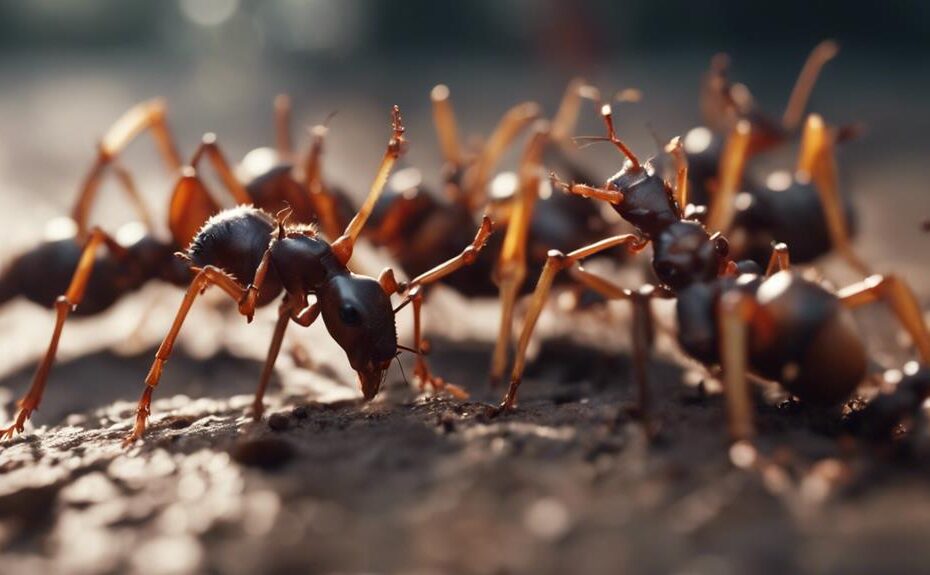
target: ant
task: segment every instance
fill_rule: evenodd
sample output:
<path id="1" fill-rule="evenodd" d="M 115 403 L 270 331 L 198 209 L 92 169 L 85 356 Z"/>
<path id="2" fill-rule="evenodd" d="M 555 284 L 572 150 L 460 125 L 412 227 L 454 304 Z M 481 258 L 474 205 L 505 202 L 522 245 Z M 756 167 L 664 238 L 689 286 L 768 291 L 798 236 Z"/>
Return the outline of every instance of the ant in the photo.
<path id="1" fill-rule="evenodd" d="M 865 276 L 870 274 L 869 268 L 852 249 L 850 237 L 854 226 L 853 210 L 848 198 L 840 194 L 834 148 L 841 129 L 827 126 L 820 115 L 810 114 L 804 124 L 796 167 L 793 173 L 784 170 L 772 172 L 762 185 L 752 185 L 743 192 L 744 172 L 753 137 L 753 124 L 745 119 L 737 123 L 726 138 L 720 165 L 720 177 L 706 222 L 711 229 L 724 231 L 730 236 L 732 253 L 737 257 L 750 259 L 762 266 L 767 260 L 772 241 L 791 245 L 793 262 L 806 264 L 835 249 L 853 269 Z"/>
<path id="2" fill-rule="evenodd" d="M 0 304 L 20 296 L 56 311 L 56 321 L 47 350 L 37 368 L 28 392 L 18 402 L 17 414 L 9 427 L 0 430 L 0 437 L 8 437 L 23 430 L 25 422 L 41 402 L 65 323 L 70 315 L 89 316 L 103 312 L 125 295 L 139 289 L 150 281 L 160 281 L 183 287 L 191 281 L 189 267 L 173 255 L 189 244 L 210 217 L 222 209 L 208 191 L 196 170 L 205 156 L 216 170 L 226 190 L 237 204 L 245 205 L 274 203 L 274 194 L 264 194 L 256 190 L 283 189 L 254 184 L 270 180 L 260 174 L 244 185 L 238 181 L 212 133 L 205 136 L 187 166 L 183 166 L 167 120 L 165 103 L 160 100 L 150 100 L 136 105 L 122 115 L 101 138 L 96 157 L 81 187 L 70 217 L 53 220 L 49 226 L 49 238 L 34 248 L 12 259 L 0 275 Z M 137 190 L 132 176 L 118 161 L 119 155 L 137 136 L 147 131 L 153 135 L 171 177 L 180 174 L 169 201 L 168 219 L 169 241 L 162 240 L 157 235 L 148 209 Z M 113 173 L 138 214 L 140 221 L 125 224 L 114 237 L 98 227 L 89 227 L 88 222 L 102 180 L 109 172 Z M 277 104 L 279 144 L 283 139 L 288 108 L 279 97 Z M 309 223 L 313 218 L 305 213 L 298 221 Z M 280 182 L 280 169 L 273 167 L 267 174 L 276 174 Z M 319 148 L 317 139 L 310 153 Z"/>
<path id="3" fill-rule="evenodd" d="M 833 41 L 827 40 L 818 44 L 809 54 L 791 92 L 785 111 L 780 119 L 773 119 L 758 107 L 745 84 L 731 82 L 728 75 L 730 60 L 726 54 L 718 54 L 712 58 L 709 69 L 702 78 L 700 93 L 700 106 L 705 125 L 690 129 L 683 138 L 684 151 L 688 161 L 690 189 L 696 205 L 708 205 L 709 199 L 719 186 L 726 138 L 740 120 L 750 122 L 753 136 L 747 145 L 749 154 L 754 155 L 769 150 L 786 142 L 797 132 L 814 86 L 823 66 L 835 57 L 840 47 Z M 855 128 L 841 131 L 841 137 L 847 138 L 855 135 Z"/>
<path id="4" fill-rule="evenodd" d="M 262 400 L 288 324 L 292 321 L 306 327 L 321 316 L 331 336 L 344 350 L 352 367 L 357 373 L 364 398 L 369 401 L 377 394 L 387 369 L 401 347 L 397 342 L 395 313 L 411 302 L 413 306 L 415 351 L 417 355 L 417 374 L 431 380 L 422 352 L 420 316 L 424 287 L 474 262 L 491 233 L 491 219 L 485 217 L 472 241 L 459 254 L 408 282 L 398 282 L 389 267 L 376 279 L 354 274 L 347 268 L 354 246 L 384 187 L 390 172 L 403 150 L 405 132 L 398 107 L 394 106 L 392 113 L 392 134 L 367 198 L 341 235 L 330 244 L 311 227 L 301 224 L 288 224 L 289 207 L 278 213 L 276 218 L 253 206 L 241 206 L 222 211 L 210 218 L 191 241 L 184 255 L 195 275 L 181 304 L 171 328 L 157 351 L 138 404 L 134 426 L 125 443 L 131 444 L 143 435 L 149 414 L 152 394 L 159 381 L 177 336 L 194 301 L 208 286 L 217 286 L 238 304 L 239 312 L 250 321 L 257 307 L 269 304 L 283 291 L 277 322 L 253 404 L 253 416 L 259 420 L 263 411 Z M 404 301 L 394 309 L 389 296 L 394 294 L 404 295 Z M 316 301 L 307 303 L 311 294 Z"/>
<path id="5" fill-rule="evenodd" d="M 785 389 L 802 400 L 815 404 L 833 405 L 850 396 L 866 374 L 867 357 L 862 341 L 854 330 L 848 309 L 884 299 L 911 337 L 924 364 L 930 363 L 930 337 L 915 296 L 904 281 L 895 276 L 873 276 L 834 293 L 790 270 L 787 245 L 775 244 L 767 270 L 748 260 L 737 262 L 730 258 L 728 242 L 720 232 L 711 232 L 699 221 L 684 216 L 681 199 L 687 192 L 687 165 L 681 154 L 674 189 L 658 173 L 650 160 L 644 163 L 616 135 L 610 105 L 603 105 L 601 109 L 608 136 L 591 139 L 612 143 L 626 158 L 623 168 L 601 187 L 561 183 L 553 173 L 553 181 L 568 193 L 607 201 L 616 212 L 636 228 L 636 233 L 610 237 L 571 252 L 550 251 L 527 313 L 509 388 L 497 412 L 514 408 L 523 373 L 527 346 L 556 274 L 565 269 L 577 281 L 607 298 L 629 300 L 633 304 L 634 363 L 639 391 L 639 409 L 650 435 L 646 358 L 653 334 L 650 302 L 654 298 L 677 299 L 678 341 L 685 352 L 705 365 L 720 365 L 723 370 L 731 437 L 744 440 L 753 434 L 749 372 L 781 383 Z M 635 253 L 651 243 L 653 247 L 652 268 L 660 285 L 647 285 L 635 290 L 626 289 L 583 269 L 580 261 L 609 247 L 623 246 Z M 749 131 L 746 121 L 740 131 Z"/>
<path id="6" fill-rule="evenodd" d="M 391 179 L 373 214 L 371 231 L 367 236 L 374 244 L 387 247 L 391 255 L 409 276 L 422 273 L 437 253 L 441 257 L 454 253 L 478 213 L 492 213 L 496 228 L 507 230 L 491 239 L 491 243 L 473 265 L 447 277 L 444 283 L 466 297 L 499 296 L 502 307 L 501 321 L 492 362 L 492 383 L 504 376 L 516 297 L 528 291 L 543 267 L 547 250 L 593 241 L 609 232 L 610 225 L 601 215 L 599 208 L 589 202 L 563 194 L 553 193 L 546 180 L 540 177 L 543 162 L 554 162 L 576 176 L 583 177 L 582 172 L 568 157 L 566 144 L 574 128 L 586 84 L 581 79 L 569 83 L 551 125 L 539 119 L 540 107 L 532 101 L 518 104 L 506 112 L 491 135 L 478 150 L 470 154 L 461 147 L 449 87 L 438 84 L 431 92 L 435 128 L 444 160 L 442 174 L 445 200 L 434 195 L 423 186 L 421 173 L 413 167 L 398 171 Z M 502 172 L 488 185 L 494 167 L 515 138 L 529 126 L 531 132 L 516 172 Z"/>

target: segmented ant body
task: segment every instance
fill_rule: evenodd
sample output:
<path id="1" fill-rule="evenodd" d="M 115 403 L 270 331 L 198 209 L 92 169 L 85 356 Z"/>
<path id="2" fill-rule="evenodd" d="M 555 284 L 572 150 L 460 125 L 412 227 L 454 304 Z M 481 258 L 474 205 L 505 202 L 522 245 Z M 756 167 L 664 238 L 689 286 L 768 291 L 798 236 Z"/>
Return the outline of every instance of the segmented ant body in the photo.
<path id="1" fill-rule="evenodd" d="M 611 229 L 595 204 L 553 192 L 541 175 L 543 158 L 569 168 L 572 174 L 581 174 L 581 170 L 573 165 L 565 153 L 566 143 L 574 126 L 580 103 L 579 88 L 584 84 L 577 80 L 570 84 L 551 126 L 539 120 L 539 106 L 529 102 L 520 104 L 507 111 L 494 131 L 474 157 L 465 153 L 459 143 L 457 126 L 448 88 L 443 85 L 436 86 L 431 93 L 436 130 L 445 161 L 443 172 L 445 198 L 438 197 L 423 187 L 420 172 L 413 168 L 402 169 L 392 177 L 384 194 L 376 205 L 368 238 L 377 245 L 386 246 L 405 273 L 411 276 L 424 272 L 436 257 L 445 257 L 456 252 L 480 213 L 491 214 L 498 230 L 507 230 L 495 235 L 474 264 L 447 277 L 444 283 L 467 297 L 500 296 L 503 312 L 492 368 L 492 381 L 500 378 L 505 371 L 515 299 L 522 293 L 526 293 L 541 271 L 549 248 L 563 249 L 601 237 Z M 489 185 L 490 177 L 501 156 L 516 137 L 532 124 L 532 133 L 526 145 L 517 173 L 503 172 Z"/>
<path id="2" fill-rule="evenodd" d="M 723 369 L 730 419 L 730 431 L 734 438 L 746 438 L 753 432 L 750 390 L 746 380 L 748 371 L 779 382 L 794 395 L 812 403 L 833 404 L 847 398 L 866 375 L 866 352 L 848 316 L 847 308 L 885 299 L 910 335 L 925 363 L 930 361 L 930 338 L 914 295 L 904 282 L 893 276 L 875 276 L 835 293 L 788 270 L 788 250 L 784 244 L 776 245 L 766 272 L 750 261 L 736 262 L 730 258 L 728 242 L 719 232 L 712 234 L 702 223 L 684 218 L 681 199 L 687 195 L 687 165 L 680 160 L 674 189 L 657 174 L 651 162 L 642 163 L 616 135 L 609 105 L 601 108 L 609 135 L 602 139 L 615 145 L 628 158 L 623 168 L 600 188 L 579 184 L 560 184 L 569 193 L 608 201 L 615 210 L 638 230 L 638 234 L 612 237 L 566 254 L 552 250 L 538 283 L 527 316 L 510 385 L 500 409 L 513 409 L 524 366 L 526 347 L 557 272 L 567 269 L 573 278 L 607 298 L 631 300 L 633 306 L 634 351 L 642 414 L 649 414 L 645 363 L 653 332 L 650 305 L 651 298 L 675 298 L 679 343 L 686 353 L 708 366 L 720 365 Z M 652 268 L 660 285 L 627 290 L 581 268 L 581 260 L 610 246 L 623 245 L 636 252 L 650 243 L 653 247 Z M 710 205 L 711 220 L 720 207 Z M 677 141 L 668 148 L 674 153 Z"/>
<path id="3" fill-rule="evenodd" d="M 151 127 L 171 169 L 181 173 L 171 197 L 168 224 L 172 238 L 166 242 L 147 232 L 121 242 L 98 228 L 65 239 L 47 242 L 13 260 L 0 280 L 1 292 L 9 298 L 21 295 L 37 303 L 56 306 L 57 318 L 51 341 L 27 394 L 20 401 L 14 422 L 0 433 L 6 437 L 23 430 L 23 425 L 41 401 L 64 324 L 71 313 L 93 314 L 105 309 L 122 296 L 151 280 L 164 280 L 180 286 L 191 285 L 191 272 L 196 272 L 193 285 L 171 334 L 161 349 L 148 381 L 156 383 L 184 315 L 198 292 L 215 283 L 231 295 L 238 294 L 240 310 L 250 318 L 255 308 L 269 303 L 283 290 L 292 290 L 289 306 L 296 305 L 298 288 L 310 286 L 301 301 L 306 302 L 306 293 L 339 293 L 344 301 L 371 296 L 371 282 L 343 272 L 356 238 L 401 148 L 403 128 L 395 110 L 395 133 L 369 200 L 347 229 L 348 236 L 333 244 L 338 250 L 334 261 L 328 244 L 305 224 L 279 225 L 280 240 L 269 243 L 274 231 L 274 218 L 250 203 L 223 212 L 194 168 L 204 155 L 212 160 L 233 198 L 240 201 L 236 185 L 214 138 L 206 137 L 187 167 L 181 169 L 160 102 L 148 102 L 130 110 L 109 131 L 74 211 L 78 230 L 82 229 L 105 166 L 114 165 L 127 193 L 138 200 L 130 175 L 115 163 L 115 156 L 138 132 Z M 348 326 L 339 338 L 353 349 L 352 365 L 358 369 L 366 397 L 377 391 L 376 376 L 387 344 L 373 342 L 363 345 L 353 340 Z M 294 309 L 295 322 L 307 322 L 322 310 L 327 326 L 334 325 L 331 313 L 316 304 L 304 310 Z M 288 251 L 306 243 L 299 257 L 315 265 L 302 270 L 291 265 L 284 276 L 277 270 L 286 268 Z M 375 316 L 364 329 L 392 334 L 392 325 Z M 464 259 L 473 260 L 490 231 L 490 222 L 483 222 L 481 241 Z M 262 376 L 261 391 L 272 374 L 273 356 Z M 416 300 L 417 289 L 434 276 L 408 285 Z M 360 354 L 368 353 L 375 363 L 363 365 Z M 422 357 L 418 357 L 417 372 L 428 372 Z M 187 246 L 184 260 L 173 256 Z M 140 434 L 145 422 L 141 415 L 136 427 Z M 261 415 L 261 397 L 259 393 L 255 413 Z M 267 276 L 268 284 L 261 290 L 248 286 L 261 285 Z M 151 228 L 151 220 L 143 208 L 142 217 Z M 275 260 L 265 248 L 274 244 Z M 384 304 L 359 300 L 361 305 Z M 311 282 L 327 280 L 326 287 Z M 238 280 L 252 282 L 242 288 Z M 279 323 L 280 336 L 287 323 Z M 322 296 L 329 303 L 338 298 Z M 419 302 L 414 309 L 419 317 Z"/>

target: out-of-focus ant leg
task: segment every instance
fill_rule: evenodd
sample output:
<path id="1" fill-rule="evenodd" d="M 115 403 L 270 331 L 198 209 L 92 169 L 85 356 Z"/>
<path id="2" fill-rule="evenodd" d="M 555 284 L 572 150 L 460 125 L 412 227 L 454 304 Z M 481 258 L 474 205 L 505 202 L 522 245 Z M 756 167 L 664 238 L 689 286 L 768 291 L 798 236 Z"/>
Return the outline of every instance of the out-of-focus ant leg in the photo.
<path id="1" fill-rule="evenodd" d="M 279 156 L 286 161 L 291 161 L 294 154 L 291 136 L 291 102 L 290 97 L 286 94 L 278 94 L 274 101 L 276 148 Z"/>
<path id="2" fill-rule="evenodd" d="M 538 125 L 525 151 L 519 170 L 519 184 L 517 197 L 511 213 L 499 259 L 499 289 L 501 304 L 501 322 L 493 356 L 490 377 L 493 386 L 500 381 L 507 367 L 508 356 L 515 303 L 526 276 L 527 244 L 534 206 L 539 194 L 539 189 L 542 153 L 548 137 L 548 127 L 543 123 Z"/>
<path id="3" fill-rule="evenodd" d="M 674 188 L 676 201 L 679 207 L 679 215 L 683 217 L 685 213 L 689 201 L 688 178 L 688 164 L 681 138 L 676 136 L 665 147 L 665 151 L 671 155 L 675 162 L 676 166 L 676 176 Z"/>
<path id="4" fill-rule="evenodd" d="M 53 333 L 46 353 L 37 369 L 28 392 L 18 403 L 18 410 L 12 425 L 0 431 L 0 438 L 7 437 L 22 431 L 25 423 L 33 411 L 37 409 L 41 401 L 46 386 L 48 375 L 54 361 L 64 324 L 69 315 L 82 301 L 97 258 L 99 248 L 106 247 L 119 257 L 126 256 L 125 249 L 99 228 L 94 228 L 90 234 L 68 288 L 64 294 L 58 297 L 55 303 L 56 321 Z"/>
<path id="5" fill-rule="evenodd" d="M 433 121 L 437 136 L 444 159 L 450 165 L 457 167 L 462 166 L 462 155 L 459 140 L 456 120 L 450 97 L 450 89 L 445 85 L 441 84 L 434 87 L 431 92 L 431 96 L 433 115 Z"/>
<path id="6" fill-rule="evenodd" d="M 726 141 L 720 161 L 719 187 L 710 200 L 707 219 L 707 229 L 714 231 L 726 232 L 731 225 L 735 214 L 735 200 L 742 182 L 743 173 L 751 139 L 751 124 L 746 120 L 740 120 L 732 130 Z"/>
<path id="7" fill-rule="evenodd" d="M 582 285 L 609 300 L 627 300 L 631 302 L 633 311 L 632 338 L 634 370 L 638 393 L 637 413 L 649 438 L 653 437 L 657 430 L 652 421 L 650 387 L 648 377 L 648 364 L 654 341 L 655 333 L 654 318 L 650 301 L 655 297 L 673 297 L 670 293 L 648 284 L 635 291 L 622 288 L 599 276 L 582 269 L 584 268 L 577 264 L 569 269 L 570 276 Z"/>
<path id="8" fill-rule="evenodd" d="M 921 309 L 912 289 L 905 281 L 893 275 L 874 275 L 862 281 L 837 291 L 837 295 L 843 304 L 850 308 L 854 308 L 880 300 L 884 300 L 889 306 L 910 337 L 919 354 L 922 364 L 930 364 L 930 334 L 924 322 Z"/>
<path id="9" fill-rule="evenodd" d="M 248 204 L 253 201 L 242 184 L 234 174 L 232 169 L 218 143 L 216 135 L 212 133 L 207 133 L 203 137 L 198 147 L 192 156 L 189 165 L 197 170 L 202 159 L 205 155 L 225 186 L 230 192 L 237 204 Z"/>
<path id="10" fill-rule="evenodd" d="M 70 215 L 78 227 L 78 237 L 87 236 L 89 214 L 96 198 L 99 185 L 107 167 L 111 165 L 119 154 L 143 131 L 151 130 L 167 167 L 173 177 L 181 167 L 181 160 L 165 117 L 165 104 L 160 100 L 151 100 L 136 105 L 121 116 L 106 133 L 99 144 L 96 159 L 84 181 Z M 138 210 L 139 202 L 131 182 L 127 185 L 124 170 L 118 169 L 117 174 L 124 190 Z M 143 221 L 152 220 L 143 214 Z"/>
<path id="11" fill-rule="evenodd" d="M 310 149 L 304 160 L 304 187 L 313 210 L 317 217 L 323 235 L 331 240 L 339 237 L 343 230 L 343 223 L 340 219 L 338 199 L 325 185 L 322 174 L 322 157 L 325 138 L 328 132 L 326 125 L 317 125 L 310 129 L 311 141 Z M 299 198 L 293 205 L 301 205 Z"/>
<path id="12" fill-rule="evenodd" d="M 633 234 L 625 234 L 604 239 L 566 254 L 556 250 L 550 251 L 529 304 L 522 331 L 519 340 L 509 388 L 498 410 L 510 410 L 515 407 L 518 389 L 525 369 L 527 349 L 537 321 L 547 300 L 556 275 L 561 271 L 569 268 L 582 259 L 611 248 L 623 245 L 634 251 L 641 250 L 646 244 L 641 237 Z"/>
<path id="13" fill-rule="evenodd" d="M 812 50 L 800 72 L 792 91 L 787 105 L 782 117 L 782 127 L 787 131 L 792 132 L 798 127 L 817 79 L 824 65 L 835 57 L 839 50 L 837 43 L 831 40 L 827 40 L 820 43 Z"/>
<path id="14" fill-rule="evenodd" d="M 834 137 L 819 115 L 811 114 L 805 123 L 798 160 L 797 170 L 811 178 L 818 193 L 823 207 L 828 231 L 833 245 L 839 253 L 849 264 L 852 268 L 864 275 L 872 273 L 868 267 L 856 254 L 852 248 L 842 201 L 838 187 L 837 171 L 833 147 Z"/>
<path id="15" fill-rule="evenodd" d="M 722 296 L 718 313 L 721 328 L 720 351 L 729 430 L 732 441 L 741 441 L 750 439 L 755 433 L 752 396 L 748 378 L 748 325 L 752 311 L 753 303 L 751 298 L 736 291 L 730 291 Z"/>
<path id="16" fill-rule="evenodd" d="M 494 131 L 485 143 L 473 167 L 469 170 L 465 190 L 466 197 L 471 207 L 476 209 L 485 204 L 487 182 L 492 171 L 514 139 L 540 115 L 540 108 L 535 102 L 527 102 L 516 105 L 506 112 L 499 122 Z"/>
<path id="17" fill-rule="evenodd" d="M 785 243 L 778 242 L 773 244 L 772 248 L 773 250 L 769 262 L 767 266 L 765 275 L 768 277 L 779 271 L 784 271 L 789 269 L 790 265 L 790 259 L 788 247 Z"/>

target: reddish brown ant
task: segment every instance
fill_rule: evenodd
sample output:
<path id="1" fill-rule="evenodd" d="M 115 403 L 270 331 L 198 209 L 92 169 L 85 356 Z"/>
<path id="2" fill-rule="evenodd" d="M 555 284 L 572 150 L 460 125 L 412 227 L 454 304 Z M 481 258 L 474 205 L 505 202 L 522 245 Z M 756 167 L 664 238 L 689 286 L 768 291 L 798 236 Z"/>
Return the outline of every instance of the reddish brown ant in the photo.
<path id="1" fill-rule="evenodd" d="M 702 79 L 700 94 L 700 106 L 705 125 L 693 128 L 686 133 L 682 141 L 688 162 L 691 193 L 696 205 L 707 205 L 712 193 L 718 187 L 726 138 L 741 120 L 749 121 L 753 135 L 747 146 L 747 153 L 752 156 L 787 142 L 800 126 L 806 106 L 818 76 L 824 65 L 835 57 L 839 48 L 835 42 L 827 40 L 817 45 L 810 53 L 796 81 L 781 119 L 773 119 L 757 106 L 748 88 L 743 84 L 731 82 L 728 76 L 730 60 L 724 53 L 712 57 L 710 67 Z"/>
<path id="2" fill-rule="evenodd" d="M 429 380 L 428 370 L 421 354 L 420 314 L 423 287 L 473 262 L 491 233 L 491 220 L 485 217 L 476 236 L 461 253 L 406 283 L 398 283 L 391 269 L 384 270 L 378 280 L 351 273 L 347 267 L 357 239 L 381 193 L 404 144 L 404 129 L 397 106 L 393 110 L 393 133 L 367 198 L 342 235 L 330 245 L 308 226 L 286 224 L 289 208 L 278 214 L 277 221 L 259 208 L 243 206 L 223 211 L 210 218 L 193 238 L 184 255 L 195 274 L 172 326 L 158 350 L 145 382 L 146 386 L 138 405 L 134 426 L 126 441 L 131 444 L 143 434 L 150 411 L 151 397 L 173 348 L 174 342 L 194 301 L 208 286 L 215 285 L 238 303 L 240 313 L 251 320 L 256 308 L 270 303 L 283 291 L 278 319 L 253 406 L 254 418 L 260 418 L 263 410 L 262 399 L 281 345 L 286 328 L 291 321 L 307 327 L 321 316 L 330 334 L 346 353 L 350 364 L 357 373 L 365 400 L 371 399 L 377 394 L 387 368 L 398 350 L 394 313 L 408 303 L 412 303 L 414 312 L 414 335 L 418 374 Z M 396 293 L 404 295 L 406 299 L 397 309 L 392 308 L 390 296 Z M 307 303 L 311 294 L 316 301 Z"/>
<path id="3" fill-rule="evenodd" d="M 735 262 L 729 257 L 727 240 L 718 232 L 710 233 L 702 223 L 684 217 L 681 200 L 687 190 L 687 167 L 684 161 L 679 162 L 675 189 L 658 175 L 651 161 L 644 163 L 616 136 L 610 106 L 601 107 L 608 137 L 599 139 L 614 144 L 627 159 L 622 169 L 599 188 L 581 184 L 560 184 L 568 193 L 604 200 L 637 229 L 638 233 L 612 237 L 566 254 L 551 250 L 529 307 L 508 391 L 499 409 L 513 409 L 523 373 L 527 346 L 556 274 L 567 269 L 573 278 L 607 298 L 630 300 L 633 305 L 634 355 L 642 414 L 648 416 L 648 391 L 645 362 L 653 331 L 650 302 L 653 297 L 677 299 L 678 341 L 685 352 L 706 365 L 719 365 L 723 368 L 731 435 L 738 440 L 753 434 L 751 395 L 746 381 L 749 372 L 780 382 L 789 392 L 810 403 L 833 404 L 846 398 L 864 378 L 867 358 L 862 342 L 852 327 L 847 309 L 884 299 L 910 335 L 924 363 L 930 362 L 930 338 L 916 299 L 909 287 L 896 276 L 874 276 L 834 293 L 788 270 L 788 246 L 776 245 L 766 272 L 750 261 Z M 635 252 L 649 244 L 653 245 L 652 268 L 660 284 L 630 291 L 581 268 L 580 261 L 611 246 L 622 245 Z M 739 131 L 748 135 L 749 122 L 741 122 Z M 721 208 L 711 205 L 710 214 Z"/>
<path id="4" fill-rule="evenodd" d="M 595 205 L 564 194 L 552 193 L 540 176 L 542 161 L 553 162 L 576 177 L 583 177 L 583 172 L 570 159 L 567 152 L 585 88 L 584 82 L 574 79 L 567 88 L 551 126 L 538 120 L 539 106 L 531 102 L 521 103 L 507 111 L 492 134 L 476 152 L 470 154 L 460 145 L 457 126 L 448 87 L 439 84 L 431 92 L 435 128 L 445 162 L 443 169 L 445 199 L 437 197 L 423 187 L 420 172 L 412 167 L 400 171 L 389 181 L 387 189 L 376 206 L 368 236 L 375 244 L 386 246 L 408 276 L 422 273 L 437 254 L 441 257 L 455 253 L 479 213 L 492 213 L 497 229 L 506 229 L 505 233 L 497 234 L 475 264 L 446 278 L 445 284 L 468 297 L 500 296 L 502 316 L 492 364 L 492 381 L 500 379 L 505 371 L 515 300 L 522 293 L 526 293 L 542 269 L 548 248 L 567 249 L 573 245 L 592 241 L 609 233 L 610 226 Z M 537 120 L 516 173 L 503 172 L 496 177 L 488 193 L 488 184 L 495 165 L 518 134 Z"/>
<path id="5" fill-rule="evenodd" d="M 847 197 L 840 194 L 834 148 L 840 130 L 827 126 L 819 115 L 811 114 L 804 124 L 796 169 L 792 172 L 778 171 L 771 173 L 764 183 L 744 190 L 741 184 L 751 142 L 752 124 L 746 121 L 738 123 L 727 137 L 721 162 L 720 177 L 712 203 L 714 210 L 707 215 L 707 224 L 711 229 L 722 230 L 730 237 L 732 255 L 737 258 L 748 258 L 764 266 L 773 242 L 787 243 L 792 249 L 792 259 L 797 263 L 808 263 L 834 249 L 852 268 L 865 276 L 870 273 L 868 266 L 853 251 L 850 238 L 853 227 L 853 211 Z"/>
<path id="6" fill-rule="evenodd" d="M 190 267 L 173 255 L 190 243 L 210 217 L 220 211 L 221 207 L 207 190 L 196 169 L 201 159 L 208 157 L 226 189 L 238 204 L 252 204 L 252 192 L 259 203 L 279 206 L 294 196 L 282 196 L 255 190 L 284 189 L 294 186 L 253 186 L 254 182 L 283 178 L 281 169 L 272 167 L 264 177 L 260 175 L 243 186 L 234 175 L 214 137 L 208 134 L 193 155 L 189 165 L 183 168 L 165 116 L 165 105 L 155 100 L 136 105 L 117 120 L 101 141 L 96 159 L 80 190 L 71 218 L 55 224 L 74 232 L 47 241 L 13 259 L 0 276 L 0 303 L 22 296 L 40 305 L 56 308 L 56 322 L 48 348 L 36 371 L 28 391 L 18 403 L 18 410 L 12 425 L 0 431 L 0 438 L 21 432 L 27 419 L 40 404 L 65 322 L 70 315 L 92 315 L 102 312 L 123 296 L 154 279 L 185 287 L 190 281 Z M 167 224 L 172 236 L 168 242 L 158 238 L 148 211 L 136 189 L 131 174 L 116 161 L 120 153 L 139 133 L 151 130 L 172 176 L 181 173 L 171 197 Z M 130 197 L 144 225 L 142 231 L 137 223 L 129 224 L 114 237 L 99 228 L 88 229 L 87 222 L 101 182 L 109 169 L 114 170 L 123 191 Z M 278 99 L 277 106 L 280 143 L 287 108 Z M 305 223 L 317 218 L 306 211 L 297 221 Z M 318 163 L 321 140 L 316 139 L 313 148 Z M 309 194 L 327 193 L 319 188 Z"/>

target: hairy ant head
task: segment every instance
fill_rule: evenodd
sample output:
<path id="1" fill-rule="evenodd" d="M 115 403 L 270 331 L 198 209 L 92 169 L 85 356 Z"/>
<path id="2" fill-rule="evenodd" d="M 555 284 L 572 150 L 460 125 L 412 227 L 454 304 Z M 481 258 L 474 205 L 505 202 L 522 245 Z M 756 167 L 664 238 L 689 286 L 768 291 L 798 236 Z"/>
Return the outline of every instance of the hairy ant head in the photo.
<path id="1" fill-rule="evenodd" d="M 371 400 L 379 390 L 386 371 L 398 350 L 394 312 L 389 297 L 378 282 L 371 278 L 349 274 L 339 274 L 323 284 L 317 293 L 322 318 L 330 334 L 346 353 L 350 364 L 358 374 L 364 398 Z"/>

